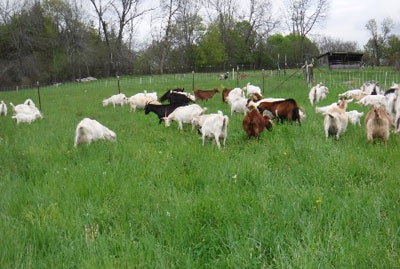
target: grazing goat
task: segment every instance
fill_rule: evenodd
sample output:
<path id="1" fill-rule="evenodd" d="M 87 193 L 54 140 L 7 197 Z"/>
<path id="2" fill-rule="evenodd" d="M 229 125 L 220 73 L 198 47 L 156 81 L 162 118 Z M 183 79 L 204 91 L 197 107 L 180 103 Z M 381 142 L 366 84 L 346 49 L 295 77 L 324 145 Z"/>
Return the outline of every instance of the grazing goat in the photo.
<path id="1" fill-rule="evenodd" d="M 202 108 L 198 105 L 196 104 L 193 104 L 189 105 L 176 108 L 175 110 L 166 117 L 162 118 L 165 122 L 165 126 L 168 127 L 170 126 L 172 120 L 176 121 L 178 124 L 178 128 L 179 130 L 183 130 L 183 128 L 182 124 L 185 123 L 192 123 L 193 118 L 198 116 L 204 113 L 207 109 L 208 108 Z"/>
<path id="2" fill-rule="evenodd" d="M 345 112 L 347 116 L 349 121 L 354 125 L 362 126 L 361 125 L 360 120 L 361 118 L 364 114 L 364 112 L 359 112 L 356 110 L 350 110 L 352 111 Z"/>
<path id="3" fill-rule="evenodd" d="M 239 73 L 239 77 L 241 80 L 249 78 L 248 77 L 248 75 L 244 73 Z"/>
<path id="4" fill-rule="evenodd" d="M 261 91 L 260 87 L 256 86 L 250 84 L 250 81 L 246 86 L 242 88 L 242 90 L 247 92 L 247 96 L 249 97 L 256 93 L 260 95 L 261 95 Z"/>
<path id="5" fill-rule="evenodd" d="M 382 106 L 387 107 L 387 101 L 386 96 L 382 95 L 367 95 L 358 101 L 357 104 L 366 106 L 370 105 L 375 106 Z"/>
<path id="6" fill-rule="evenodd" d="M 311 105 L 313 105 L 326 98 L 326 97 L 329 92 L 328 88 L 320 83 L 313 87 L 311 89 L 309 93 L 309 98 Z"/>
<path id="7" fill-rule="evenodd" d="M 339 105 L 330 109 L 325 113 L 324 124 L 325 135 L 327 139 L 330 135 L 335 135 L 337 140 L 339 139 L 340 135 L 346 131 L 348 123 L 348 118 L 345 112 L 347 107 L 347 101 L 344 99 L 342 99 Z"/>
<path id="8" fill-rule="evenodd" d="M 219 93 L 219 90 L 216 88 L 210 91 L 202 90 L 196 90 L 193 92 L 195 97 L 195 100 L 206 100 L 206 101 L 211 98 L 217 93 Z"/>
<path id="9" fill-rule="evenodd" d="M 191 124 L 192 122 L 192 131 L 194 130 L 196 126 L 202 127 L 206 119 L 207 119 L 216 115 L 223 115 L 223 112 L 219 110 L 218 109 L 217 113 L 206 114 L 197 116 L 193 118 Z"/>
<path id="10" fill-rule="evenodd" d="M 227 126 L 229 122 L 229 120 L 228 116 L 218 115 L 213 116 L 215 117 L 210 117 L 206 119 L 203 125 L 200 129 L 200 133 L 202 134 L 202 145 L 204 146 L 206 136 L 207 137 L 214 138 L 216 142 L 218 149 L 220 149 L 220 144 L 219 139 L 222 138 L 224 147 L 225 147 L 227 135 Z"/>
<path id="11" fill-rule="evenodd" d="M 234 112 L 242 113 L 246 114 L 248 110 L 247 105 L 248 100 L 246 98 L 242 97 L 237 97 L 232 101 L 230 102 L 231 108 L 231 116 L 232 116 Z"/>
<path id="12" fill-rule="evenodd" d="M 354 90 L 350 90 L 345 92 L 341 94 L 339 94 L 339 98 L 355 98 L 362 95 L 363 93 L 363 91 L 359 89 L 352 89 Z"/>
<path id="13" fill-rule="evenodd" d="M 248 138 L 249 140 L 252 135 L 256 140 L 258 138 L 260 133 L 266 128 L 269 130 L 272 130 L 273 125 L 272 121 L 268 115 L 262 115 L 259 113 L 257 109 L 253 108 L 252 110 L 248 112 L 244 118 L 242 125 L 244 130 L 245 131 L 247 135 L 247 140 Z"/>
<path id="14" fill-rule="evenodd" d="M 15 119 L 17 120 L 17 124 L 19 122 L 29 122 L 29 123 L 38 118 L 43 118 L 43 116 L 39 110 L 31 99 L 27 99 L 24 103 L 25 104 L 21 104 L 14 106 L 14 104 L 10 102 L 11 108 L 12 106 L 14 116 L 17 116 Z M 24 114 L 29 116 L 19 116 L 18 115 L 22 115 L 21 114 Z"/>
<path id="15" fill-rule="evenodd" d="M 292 121 L 298 121 L 300 125 L 301 123 L 300 114 L 298 105 L 294 99 L 285 99 L 285 100 L 273 102 L 262 102 L 258 105 L 258 109 L 261 113 L 266 110 L 270 111 L 277 119 L 279 123 L 280 120 L 283 124 L 284 119 L 288 119 L 289 123 L 292 123 Z"/>
<path id="16" fill-rule="evenodd" d="M 157 101 L 153 101 L 155 100 L 151 97 L 146 95 L 140 95 L 136 94 L 128 99 L 128 103 L 130 104 L 130 112 L 135 112 L 137 108 L 138 109 L 144 109 L 145 105 L 149 103 L 152 104 L 156 104 L 161 105 L 161 103 Z"/>
<path id="17" fill-rule="evenodd" d="M 146 104 L 145 108 L 144 108 L 146 116 L 148 113 L 153 112 L 158 116 L 159 120 L 159 123 L 160 125 L 164 117 L 166 117 L 170 114 L 178 107 L 187 105 L 187 103 L 171 103 L 173 104 L 162 105 Z"/>
<path id="18" fill-rule="evenodd" d="M 238 88 L 235 88 L 231 90 L 228 95 L 226 99 L 228 104 L 231 104 L 235 99 L 239 98 L 244 97 L 244 93 L 242 89 Z"/>
<path id="19" fill-rule="evenodd" d="M 224 79 L 224 80 L 228 79 L 229 75 L 229 72 L 224 73 L 226 74 L 221 74 L 219 75 L 219 79 Z"/>
<path id="20" fill-rule="evenodd" d="M 113 142 L 116 141 L 116 133 L 99 123 L 98 121 L 87 118 L 84 118 L 77 126 L 75 134 L 74 147 L 78 147 L 78 144 L 85 143 L 91 144 L 94 140 L 103 139 L 108 140 Z"/>
<path id="21" fill-rule="evenodd" d="M 167 90 L 160 98 L 160 102 L 166 101 L 167 100 L 167 96 L 168 96 L 171 94 L 169 93 L 176 92 L 174 93 L 179 92 L 184 92 L 184 89 L 178 88 L 171 90 Z"/>
<path id="22" fill-rule="evenodd" d="M 42 117 L 41 116 L 41 114 L 37 112 L 34 112 L 30 113 L 19 113 L 11 117 L 16 120 L 17 124 L 22 123 L 29 123 L 29 124 L 38 118 Z"/>
<path id="23" fill-rule="evenodd" d="M 2 99 L 0 106 L 0 115 L 4 115 L 5 117 L 7 114 L 7 107 L 3 100 Z"/>
<path id="24" fill-rule="evenodd" d="M 391 125 L 392 125 L 392 121 L 391 119 L 383 107 L 377 107 L 379 108 L 374 108 L 369 111 L 366 116 L 365 123 L 367 135 L 368 140 L 372 143 L 377 138 L 381 138 L 385 144 L 385 146 L 390 134 L 389 130 Z"/>
<path id="25" fill-rule="evenodd" d="M 225 103 L 227 103 L 227 98 L 229 94 L 232 89 L 228 88 L 224 88 L 224 90 L 222 92 L 222 101 Z"/>
<path id="26" fill-rule="evenodd" d="M 127 96 L 126 98 L 125 94 L 119 93 L 121 94 L 114 95 L 109 98 L 103 100 L 102 103 L 104 107 L 110 105 L 108 104 L 112 104 L 115 109 L 116 105 L 124 106 L 128 101 Z"/>
<path id="27" fill-rule="evenodd" d="M 171 92 L 164 94 L 160 99 L 161 102 L 167 100 L 172 104 L 176 103 L 177 104 L 187 104 L 191 102 L 193 102 L 195 101 L 191 99 L 181 92 L 177 92 L 171 91 Z"/>

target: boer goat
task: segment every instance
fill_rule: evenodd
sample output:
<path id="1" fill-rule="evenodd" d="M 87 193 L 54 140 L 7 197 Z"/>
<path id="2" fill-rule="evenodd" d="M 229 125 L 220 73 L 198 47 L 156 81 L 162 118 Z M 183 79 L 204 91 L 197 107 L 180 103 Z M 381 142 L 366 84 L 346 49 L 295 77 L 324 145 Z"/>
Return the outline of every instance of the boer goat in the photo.
<path id="1" fill-rule="evenodd" d="M 225 103 L 227 103 L 227 98 L 229 94 L 232 89 L 228 88 L 224 88 L 224 90 L 222 92 L 222 101 Z"/>
<path id="2" fill-rule="evenodd" d="M 187 105 L 187 103 L 174 103 L 170 104 L 162 105 L 146 104 L 145 108 L 145 113 L 146 115 L 150 113 L 151 112 L 153 112 L 158 116 L 160 125 L 163 119 L 163 118 L 168 116 L 178 107 Z"/>
<path id="3" fill-rule="evenodd" d="M 99 123 L 98 121 L 87 118 L 84 118 L 77 126 L 75 134 L 74 145 L 76 147 L 81 143 L 86 143 L 91 144 L 91 142 L 99 139 L 103 139 L 108 140 L 112 142 L 116 141 L 116 133 Z"/>
<path id="4" fill-rule="evenodd" d="M 263 102 L 258 105 L 258 109 L 261 113 L 266 110 L 270 111 L 277 119 L 279 123 L 280 120 L 282 124 L 285 119 L 287 119 L 291 124 L 293 120 L 294 121 L 298 121 L 300 125 L 301 124 L 301 120 L 300 115 L 299 108 L 295 100 L 293 99 L 286 99 L 282 101 L 270 102 Z"/>
<path id="5" fill-rule="evenodd" d="M 272 121 L 268 115 L 261 115 L 258 111 L 258 110 L 253 108 L 250 112 L 248 112 L 244 118 L 242 125 L 244 130 L 245 131 L 247 135 L 247 139 L 248 139 L 252 136 L 257 139 L 258 138 L 260 133 L 266 128 L 269 130 L 272 130 L 273 125 Z"/>
<path id="6" fill-rule="evenodd" d="M 393 124 L 391 119 L 383 107 L 377 107 L 379 108 L 374 108 L 369 111 L 366 116 L 365 123 L 367 134 L 368 140 L 372 143 L 377 138 L 381 138 L 385 146 L 388 139 L 389 139 L 390 131 L 390 126 Z"/>
<path id="7" fill-rule="evenodd" d="M 210 91 L 202 90 L 196 90 L 193 92 L 195 96 L 195 100 L 206 100 L 206 101 L 211 98 L 217 93 L 219 93 L 219 90 L 216 88 Z"/>

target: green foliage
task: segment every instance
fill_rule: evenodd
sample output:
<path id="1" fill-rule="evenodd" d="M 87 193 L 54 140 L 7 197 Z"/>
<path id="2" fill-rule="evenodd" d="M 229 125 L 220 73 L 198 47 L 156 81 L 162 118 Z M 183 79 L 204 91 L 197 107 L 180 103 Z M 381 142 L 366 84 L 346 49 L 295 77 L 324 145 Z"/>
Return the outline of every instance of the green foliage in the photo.
<path id="1" fill-rule="evenodd" d="M 227 57 L 223 43 L 221 41 L 221 34 L 217 27 L 209 27 L 208 30 L 204 36 L 200 41 L 199 45 L 197 48 L 197 57 L 196 64 L 197 66 L 206 65 L 216 65 L 222 63 L 226 61 Z"/>

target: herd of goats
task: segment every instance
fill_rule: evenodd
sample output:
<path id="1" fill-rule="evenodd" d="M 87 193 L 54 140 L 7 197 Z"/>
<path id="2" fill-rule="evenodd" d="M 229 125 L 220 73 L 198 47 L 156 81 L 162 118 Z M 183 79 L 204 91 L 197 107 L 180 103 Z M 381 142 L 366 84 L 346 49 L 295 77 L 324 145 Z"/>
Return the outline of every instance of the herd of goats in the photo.
<path id="1" fill-rule="evenodd" d="M 128 98 L 122 93 L 103 100 L 103 106 L 113 105 L 114 107 L 129 104 L 131 113 L 142 108 L 146 115 L 153 111 L 158 117 L 161 124 L 164 120 L 166 127 L 170 126 L 171 121 L 177 121 L 179 131 L 183 129 L 183 124 L 192 124 L 192 131 L 196 128 L 202 136 L 203 147 L 207 136 L 215 140 L 217 147 L 221 147 L 220 140 L 225 147 L 229 117 L 221 112 L 205 114 L 207 108 L 203 108 L 195 102 L 208 100 L 217 94 L 220 89 L 208 90 L 196 90 L 191 94 L 181 89 L 168 90 L 168 91 L 158 99 L 157 92 L 149 93 L 145 91 L 134 95 Z M 357 104 L 371 107 L 365 118 L 365 124 L 368 141 L 372 142 L 377 138 L 381 138 L 385 146 L 390 134 L 390 130 L 393 125 L 396 133 L 400 132 L 400 85 L 394 82 L 387 92 L 382 91 L 376 82 L 366 82 L 358 89 L 353 89 L 340 94 L 337 102 L 323 107 L 316 107 L 315 112 L 324 115 L 324 128 L 326 137 L 335 136 L 337 140 L 346 130 L 349 122 L 361 126 L 360 119 L 365 113 L 354 110 L 346 111 L 348 103 L 356 100 Z M 222 92 L 222 101 L 229 104 L 231 109 L 231 116 L 235 113 L 243 113 L 244 117 L 242 126 L 249 140 L 251 136 L 257 139 L 263 130 L 272 130 L 274 121 L 283 123 L 284 121 L 301 123 L 306 116 L 303 109 L 299 107 L 294 99 L 274 98 L 263 98 L 260 88 L 249 83 L 245 87 L 231 89 L 225 88 Z M 97 121 L 85 117 L 78 125 L 76 129 L 74 144 L 75 147 L 82 143 L 88 143 L 100 139 L 115 141 L 117 134 Z M 44 117 L 31 99 L 27 99 L 23 104 L 14 105 L 10 102 L 13 112 L 12 118 L 18 123 L 29 123 Z M 321 83 L 313 87 L 309 93 L 309 101 L 314 105 L 327 97 L 329 89 Z M 1 100 L 0 107 L 0 115 L 7 115 L 7 105 Z M 163 104 L 166 100 L 169 104 Z"/>

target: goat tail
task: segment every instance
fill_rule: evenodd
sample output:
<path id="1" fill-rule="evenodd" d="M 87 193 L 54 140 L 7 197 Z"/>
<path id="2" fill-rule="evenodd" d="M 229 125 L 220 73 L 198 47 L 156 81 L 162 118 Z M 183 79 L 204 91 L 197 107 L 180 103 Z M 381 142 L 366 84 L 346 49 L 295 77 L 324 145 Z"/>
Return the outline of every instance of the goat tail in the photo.
<path id="1" fill-rule="evenodd" d="M 229 124 L 229 120 L 228 116 L 223 116 L 223 123 L 222 128 L 223 134 L 227 128 L 228 122 Z"/>
<path id="2" fill-rule="evenodd" d="M 300 108 L 297 107 L 293 108 L 292 115 L 292 120 L 295 121 L 297 120 L 300 124 L 301 123 L 300 118 L 300 114 L 299 109 Z"/>
<path id="3" fill-rule="evenodd" d="M 317 95 L 316 91 L 317 93 L 317 89 L 314 89 L 313 100 L 313 105 L 316 103 Z"/>

